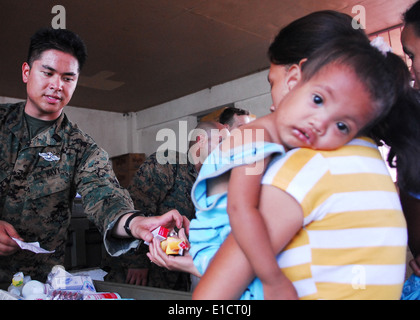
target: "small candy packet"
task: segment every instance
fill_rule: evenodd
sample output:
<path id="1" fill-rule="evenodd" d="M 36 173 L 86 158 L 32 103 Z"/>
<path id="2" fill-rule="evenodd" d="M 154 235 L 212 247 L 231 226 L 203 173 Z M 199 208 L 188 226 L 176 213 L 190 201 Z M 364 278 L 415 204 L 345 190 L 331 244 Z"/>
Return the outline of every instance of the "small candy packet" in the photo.
<path id="1" fill-rule="evenodd" d="M 188 241 L 179 238 L 175 231 L 170 232 L 167 228 L 161 226 L 152 231 L 153 236 L 158 239 L 161 243 L 161 247 L 164 252 L 169 255 L 183 255 L 184 250 L 188 250 L 189 246 Z M 143 242 L 147 245 L 150 244 L 147 242 Z"/>

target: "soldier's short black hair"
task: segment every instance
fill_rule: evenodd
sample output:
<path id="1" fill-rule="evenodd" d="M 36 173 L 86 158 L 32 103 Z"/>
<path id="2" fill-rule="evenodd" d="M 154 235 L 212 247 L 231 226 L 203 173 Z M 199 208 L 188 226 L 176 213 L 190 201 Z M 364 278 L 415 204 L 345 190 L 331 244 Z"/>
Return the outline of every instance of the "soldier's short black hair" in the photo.
<path id="1" fill-rule="evenodd" d="M 234 116 L 235 114 L 239 116 L 244 115 L 248 115 L 250 114 L 249 111 L 242 109 L 241 109 L 234 107 L 228 107 L 224 109 L 224 111 L 220 114 L 219 118 L 219 122 L 222 124 L 225 124 L 232 125 L 234 121 Z"/>
<path id="2" fill-rule="evenodd" d="M 87 49 L 82 39 L 75 33 L 69 30 L 64 29 L 42 28 L 31 37 L 28 54 L 27 63 L 31 66 L 34 61 L 40 58 L 43 52 L 52 49 L 58 50 L 73 55 L 78 60 L 79 66 L 79 71 L 81 70 L 87 58 Z"/>

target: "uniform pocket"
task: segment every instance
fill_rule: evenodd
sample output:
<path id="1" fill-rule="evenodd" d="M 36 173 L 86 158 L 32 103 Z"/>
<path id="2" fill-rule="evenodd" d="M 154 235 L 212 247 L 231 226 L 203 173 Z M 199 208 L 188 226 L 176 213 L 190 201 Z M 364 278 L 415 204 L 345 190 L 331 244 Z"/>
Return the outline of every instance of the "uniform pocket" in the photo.
<path id="1" fill-rule="evenodd" d="M 34 176 L 29 178 L 29 197 L 32 199 L 36 199 L 44 197 L 68 190 L 70 192 L 70 181 L 69 177 L 63 174 L 57 174 L 57 175 L 42 177 L 37 177 L 35 180 Z"/>

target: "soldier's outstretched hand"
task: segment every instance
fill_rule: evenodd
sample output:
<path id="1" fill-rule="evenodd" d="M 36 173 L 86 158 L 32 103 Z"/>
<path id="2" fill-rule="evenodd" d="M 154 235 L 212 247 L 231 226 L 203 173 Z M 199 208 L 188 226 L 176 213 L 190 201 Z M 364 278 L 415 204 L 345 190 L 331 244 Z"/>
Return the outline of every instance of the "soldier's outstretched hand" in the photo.
<path id="1" fill-rule="evenodd" d="M 164 227 L 170 230 L 174 229 L 175 227 L 179 228 L 179 229 L 183 227 L 184 220 L 182 215 L 176 210 L 172 210 L 160 216 L 144 217 L 139 216 L 139 217 L 134 218 L 130 224 L 130 229 L 134 237 L 149 242 L 151 242 L 153 238 L 152 231 L 160 226 Z"/>

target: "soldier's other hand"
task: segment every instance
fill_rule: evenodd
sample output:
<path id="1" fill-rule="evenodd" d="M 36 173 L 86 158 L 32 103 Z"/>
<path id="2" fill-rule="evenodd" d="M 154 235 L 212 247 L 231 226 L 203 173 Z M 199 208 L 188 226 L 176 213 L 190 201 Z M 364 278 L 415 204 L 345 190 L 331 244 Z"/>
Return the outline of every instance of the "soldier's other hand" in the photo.
<path id="1" fill-rule="evenodd" d="M 20 248 L 16 242 L 10 237 L 13 237 L 19 239 L 19 240 L 23 240 L 19 235 L 12 225 L 4 221 L 0 221 L 0 256 L 5 256 L 10 255 L 14 253 L 18 250 L 20 250 Z"/>
<path id="2" fill-rule="evenodd" d="M 138 285 L 146 286 L 147 284 L 148 269 L 146 268 L 139 269 L 129 268 L 127 273 L 126 282 L 127 284 Z"/>

